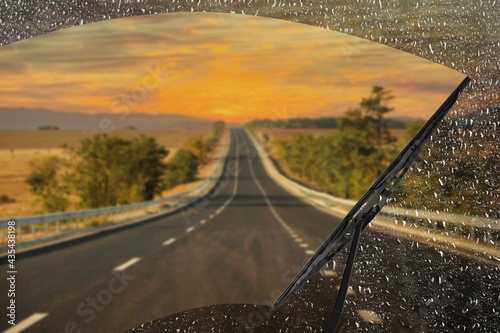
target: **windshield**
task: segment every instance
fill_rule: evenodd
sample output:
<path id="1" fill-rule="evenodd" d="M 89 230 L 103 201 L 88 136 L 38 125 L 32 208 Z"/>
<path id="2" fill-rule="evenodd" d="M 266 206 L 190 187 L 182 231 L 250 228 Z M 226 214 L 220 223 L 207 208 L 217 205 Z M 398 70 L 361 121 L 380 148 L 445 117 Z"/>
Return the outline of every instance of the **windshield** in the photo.
<path id="1" fill-rule="evenodd" d="M 2 204 L 5 252 L 12 250 L 8 235 L 15 234 L 17 260 L 7 256 L 1 266 L 13 276 L 8 287 L 20 290 L 14 306 L 14 321 L 31 331 L 123 331 L 161 317 L 173 328 L 179 319 L 230 315 L 243 328 L 290 327 L 291 331 L 320 330 L 332 310 L 348 251 L 339 254 L 277 312 L 268 309 L 349 210 L 463 80 L 466 75 L 413 55 L 337 32 L 274 19 L 210 13 L 185 13 L 123 18 L 60 31 L 31 39 L 18 52 L 11 48 L 0 50 L 3 77 L 1 108 L 2 152 L 5 165 Z M 471 139 L 466 129 L 476 123 L 497 123 L 498 114 L 481 108 L 462 116 L 454 108 L 434 136 L 432 149 L 427 146 L 382 213 L 363 234 L 341 325 L 343 330 L 423 331 L 435 326 L 450 330 L 464 330 L 475 325 L 479 316 L 486 331 L 495 327 L 495 299 L 484 294 L 498 295 L 498 221 L 494 177 L 483 185 L 487 193 L 480 198 L 454 191 L 459 181 L 476 181 L 475 173 L 467 173 L 474 160 L 454 158 L 466 146 L 489 147 L 497 137 L 495 130 L 485 131 L 480 139 L 450 146 L 447 142 Z M 495 165 L 496 151 L 482 149 L 484 169 Z M 190 311 L 191 317 L 176 313 L 212 305 L 220 306 Z"/>

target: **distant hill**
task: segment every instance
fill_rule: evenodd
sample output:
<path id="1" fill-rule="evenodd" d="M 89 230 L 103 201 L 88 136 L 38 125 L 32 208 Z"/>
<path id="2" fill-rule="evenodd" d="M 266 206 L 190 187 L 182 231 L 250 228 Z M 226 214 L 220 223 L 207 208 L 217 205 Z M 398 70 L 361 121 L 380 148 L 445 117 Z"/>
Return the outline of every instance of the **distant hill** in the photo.
<path id="1" fill-rule="evenodd" d="M 42 108 L 33 109 L 27 108 L 0 108 L 0 130 L 14 130 L 35 129 L 46 126 L 57 127 L 60 129 L 104 129 L 109 129 L 112 125 L 116 129 L 127 127 L 131 127 L 139 129 L 170 129 L 178 127 L 183 127 L 195 129 L 207 129 L 212 127 L 214 120 L 210 120 L 175 114 L 165 114 L 155 115 L 139 113 L 131 113 L 125 116 L 121 114 L 112 114 L 108 113 L 92 114 L 61 112 L 56 112 Z"/>

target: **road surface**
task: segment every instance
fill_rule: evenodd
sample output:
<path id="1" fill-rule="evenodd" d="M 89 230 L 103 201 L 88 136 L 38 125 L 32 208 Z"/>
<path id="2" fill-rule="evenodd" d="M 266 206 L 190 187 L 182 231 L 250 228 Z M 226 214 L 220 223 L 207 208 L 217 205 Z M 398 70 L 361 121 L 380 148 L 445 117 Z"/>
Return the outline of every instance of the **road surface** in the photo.
<path id="1" fill-rule="evenodd" d="M 194 207 L 109 233 L 21 255 L 17 257 L 16 320 L 23 332 L 122 332 L 152 320 L 190 309 L 216 304 L 271 304 L 341 219 L 295 197 L 268 177 L 244 130 L 231 130 L 231 143 L 225 174 L 218 188 Z M 414 241 L 401 239 L 367 229 L 362 236 L 345 312 L 339 327 L 340 331 L 435 332 L 439 331 L 492 332 L 498 328 L 500 284 L 498 267 L 454 255 Z M 317 275 L 288 303 L 276 312 L 275 323 L 291 317 L 291 331 L 319 331 L 332 309 L 345 255 L 335 260 L 335 272 L 330 268 Z M 3 282 L 0 288 L 3 310 L 7 305 L 7 283 Z M 256 326 L 255 332 L 268 330 L 247 318 L 247 327 Z M 0 332 L 10 328 L 4 318 L 0 324 Z M 5 259 L 0 266 L 3 273 L 8 271 Z"/>

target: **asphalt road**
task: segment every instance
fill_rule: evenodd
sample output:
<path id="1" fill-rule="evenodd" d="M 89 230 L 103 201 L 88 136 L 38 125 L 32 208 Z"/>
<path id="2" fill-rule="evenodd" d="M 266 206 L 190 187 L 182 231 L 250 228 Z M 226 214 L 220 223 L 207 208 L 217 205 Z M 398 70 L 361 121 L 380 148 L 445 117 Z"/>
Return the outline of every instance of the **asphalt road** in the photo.
<path id="1" fill-rule="evenodd" d="M 27 323 L 23 332 L 122 332 L 152 320 L 190 309 L 216 304 L 271 304 L 306 260 L 341 220 L 291 195 L 268 176 L 243 130 L 231 130 L 231 143 L 225 174 L 218 188 L 194 207 L 100 236 L 17 256 L 16 307 L 17 323 Z M 498 328 L 500 301 L 500 276 L 498 266 L 490 266 L 465 257 L 460 257 L 414 241 L 401 239 L 373 231 L 368 228 L 363 234 L 344 316 L 340 325 L 342 331 L 434 332 L 438 331 L 493 332 Z M 336 274 L 331 269 L 315 276 L 302 290 L 277 312 L 286 319 L 288 312 L 294 319 L 301 318 L 294 327 L 296 332 L 320 330 L 332 308 L 345 255 L 341 257 L 335 263 Z M 7 282 L 0 284 L 3 310 L 7 305 Z M 0 323 L 0 331 L 10 327 L 4 318 Z M 0 270 L 8 271 L 6 263 L 1 262 Z"/>

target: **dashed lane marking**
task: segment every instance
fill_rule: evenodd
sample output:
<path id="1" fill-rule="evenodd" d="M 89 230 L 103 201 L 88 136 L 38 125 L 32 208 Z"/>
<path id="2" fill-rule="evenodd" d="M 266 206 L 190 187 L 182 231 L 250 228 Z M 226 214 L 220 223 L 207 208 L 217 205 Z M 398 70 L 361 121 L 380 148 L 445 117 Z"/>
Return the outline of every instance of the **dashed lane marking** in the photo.
<path id="1" fill-rule="evenodd" d="M 234 198 L 237 192 L 238 187 L 239 175 L 240 174 L 236 173 L 234 179 L 234 184 L 232 193 L 228 200 L 214 213 L 216 214 L 212 214 L 207 218 L 209 219 L 213 219 L 217 213 L 218 214 L 224 210 Z M 236 151 L 236 170 L 240 169 L 239 168 L 239 149 L 237 148 Z M 239 140 L 237 134 L 236 136 L 236 147 L 238 147 L 239 147 Z M 207 220 L 203 219 L 200 223 L 201 224 L 205 224 Z"/>
<path id="2" fill-rule="evenodd" d="M 169 245 L 175 242 L 176 240 L 176 238 L 171 238 L 166 241 L 162 244 L 166 246 Z"/>
<path id="3" fill-rule="evenodd" d="M 190 227 L 186 229 L 186 233 L 187 231 L 188 233 L 194 230 L 194 227 Z"/>
<path id="4" fill-rule="evenodd" d="M 305 250 L 305 253 L 308 255 L 312 255 L 316 252 L 312 250 L 307 249 L 309 250 Z"/>
<path id="5" fill-rule="evenodd" d="M 49 314 L 47 313 L 34 313 L 34 314 L 20 322 L 19 322 L 14 326 L 4 331 L 3 333 L 16 333 L 20 332 L 29 327 L 33 325 L 44 318 Z"/>
<path id="6" fill-rule="evenodd" d="M 306 243 L 302 243 L 298 245 L 302 248 L 308 248 L 308 244 Z"/>
<path id="7" fill-rule="evenodd" d="M 138 262 L 139 261 L 142 259 L 137 257 L 129 260 L 121 265 L 120 265 L 113 269 L 115 271 L 122 271 Z"/>

